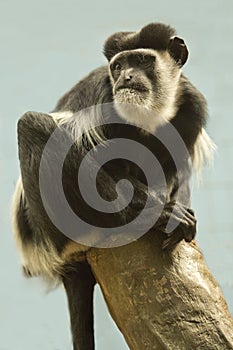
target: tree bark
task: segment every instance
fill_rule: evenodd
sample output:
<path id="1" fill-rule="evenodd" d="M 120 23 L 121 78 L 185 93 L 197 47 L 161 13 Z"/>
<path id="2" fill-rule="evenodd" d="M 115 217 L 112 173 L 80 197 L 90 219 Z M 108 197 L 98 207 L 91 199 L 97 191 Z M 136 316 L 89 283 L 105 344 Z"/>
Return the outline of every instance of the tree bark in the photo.
<path id="1" fill-rule="evenodd" d="M 190 243 L 182 242 L 171 252 L 161 251 L 161 237 L 160 233 L 152 231 L 141 239 L 129 245 L 111 249 L 92 249 L 88 255 L 88 259 L 97 280 L 100 285 L 112 317 L 123 334 L 131 350 L 158 349 L 180 350 L 195 349 L 215 350 L 233 349 L 233 321 L 219 286 L 206 266 L 202 253 L 195 242 Z"/>

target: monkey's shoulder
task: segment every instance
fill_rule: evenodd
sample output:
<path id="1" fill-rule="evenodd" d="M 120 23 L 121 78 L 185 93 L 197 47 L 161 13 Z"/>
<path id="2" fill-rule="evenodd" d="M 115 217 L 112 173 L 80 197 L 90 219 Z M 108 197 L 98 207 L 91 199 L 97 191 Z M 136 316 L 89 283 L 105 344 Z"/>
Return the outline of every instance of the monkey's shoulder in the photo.
<path id="1" fill-rule="evenodd" d="M 91 72 L 74 85 L 71 89 L 60 98 L 55 108 L 54 112 L 68 110 L 74 112 L 76 112 L 94 105 L 102 103 L 111 102 L 112 98 L 111 85 L 109 77 L 108 70 L 107 66 L 101 66 Z"/>

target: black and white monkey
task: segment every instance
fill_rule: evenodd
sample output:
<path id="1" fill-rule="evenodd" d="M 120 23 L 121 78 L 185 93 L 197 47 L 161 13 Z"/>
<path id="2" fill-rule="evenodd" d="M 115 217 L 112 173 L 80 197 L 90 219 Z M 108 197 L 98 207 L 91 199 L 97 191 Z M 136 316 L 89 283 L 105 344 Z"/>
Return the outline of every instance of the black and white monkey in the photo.
<path id="1" fill-rule="evenodd" d="M 41 276 L 63 283 L 68 297 L 74 349 L 85 350 L 94 349 L 92 298 L 95 279 L 85 259 L 85 253 L 89 248 L 74 242 L 56 228 L 50 220 L 43 206 L 38 188 L 38 175 L 33 164 L 39 164 L 41 152 L 29 153 L 34 143 L 41 143 L 43 147 L 48 139 L 42 137 L 39 129 L 33 128 L 34 123 L 40 118 L 40 126 L 49 136 L 57 124 L 73 132 L 78 128 L 83 135 L 82 139 L 68 155 L 63 169 L 70 175 L 64 177 L 63 182 L 66 194 L 74 211 L 86 220 L 97 226 L 113 227 L 123 225 L 136 217 L 142 209 L 147 193 L 147 183 L 144 175 L 137 166 L 124 159 L 117 159 L 104 165 L 97 186 L 101 196 L 110 201 L 115 199 L 116 194 L 114 186 L 119 179 L 128 177 L 135 189 L 132 201 L 126 209 L 116 214 L 98 213 L 83 202 L 80 191 L 71 183 L 75 180 L 77 169 L 83 155 L 103 139 L 124 138 L 134 140 L 144 145 L 156 156 L 164 171 L 167 183 L 166 192 L 153 197 L 155 201 L 166 202 L 160 218 L 154 226 L 163 230 L 170 217 L 179 222 L 179 229 L 169 234 L 164 233 L 164 246 L 172 246 L 182 240 L 191 241 L 196 234 L 196 222 L 193 212 L 189 207 L 189 159 L 181 152 L 180 163 L 184 173 L 182 185 L 186 194 L 182 202 L 176 204 L 176 210 L 173 211 L 177 193 L 177 170 L 172 158 L 167 149 L 155 136 L 161 134 L 165 135 L 169 122 L 174 126 L 185 143 L 195 167 L 200 169 L 204 161 L 211 156 L 214 145 L 204 129 L 207 117 L 206 104 L 204 97 L 180 71 L 188 57 L 188 50 L 183 40 L 177 36 L 173 28 L 162 24 L 154 23 L 144 27 L 138 32 L 122 32 L 114 34 L 105 42 L 104 53 L 110 64 L 95 70 L 79 82 L 59 100 L 55 110 L 48 115 L 32 112 L 26 113 L 18 122 L 19 155 L 21 171 L 21 177 L 18 181 L 13 201 L 13 216 L 15 237 L 21 254 L 24 271 L 29 276 Z M 91 106 L 113 102 L 113 112 L 119 120 L 126 121 L 126 124 L 109 124 L 86 132 L 85 120 L 73 120 L 72 115 Z M 141 113 L 137 107 L 143 107 L 145 113 Z M 76 157 L 75 166 L 71 160 Z M 148 132 L 142 131 L 146 125 Z"/>

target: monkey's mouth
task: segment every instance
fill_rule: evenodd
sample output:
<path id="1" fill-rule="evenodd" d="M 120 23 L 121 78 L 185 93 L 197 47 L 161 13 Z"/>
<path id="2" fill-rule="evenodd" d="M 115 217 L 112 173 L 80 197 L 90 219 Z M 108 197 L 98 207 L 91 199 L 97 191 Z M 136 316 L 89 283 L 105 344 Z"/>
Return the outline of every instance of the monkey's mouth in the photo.
<path id="1" fill-rule="evenodd" d="M 145 88 L 143 89 L 132 87 L 121 87 L 119 88 L 118 88 L 114 95 L 114 98 L 115 102 L 120 103 L 128 103 L 137 105 L 141 105 L 147 103 L 148 99 L 148 92 Z"/>
<path id="2" fill-rule="evenodd" d="M 116 89 L 116 93 L 122 92 L 130 94 L 144 93 L 148 93 L 149 90 L 144 86 L 140 85 L 136 85 L 134 86 L 120 86 Z"/>
<path id="3" fill-rule="evenodd" d="M 129 82 L 124 82 L 126 83 L 121 82 L 117 84 L 116 83 L 115 89 L 115 93 L 118 93 L 120 90 L 121 92 L 123 91 L 127 93 L 134 93 L 132 94 L 139 93 L 148 93 L 149 91 L 148 87 L 146 85 L 139 81 L 131 81 Z"/>

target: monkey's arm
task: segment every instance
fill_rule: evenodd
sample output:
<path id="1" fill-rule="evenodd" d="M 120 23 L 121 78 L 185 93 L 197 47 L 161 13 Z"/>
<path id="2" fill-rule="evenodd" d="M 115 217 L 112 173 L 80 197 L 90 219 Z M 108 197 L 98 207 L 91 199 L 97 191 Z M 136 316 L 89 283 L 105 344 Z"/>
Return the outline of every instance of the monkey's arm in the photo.
<path id="1" fill-rule="evenodd" d="M 188 179 L 184 179 L 178 187 L 180 188 L 174 187 L 172 194 L 168 196 L 167 188 L 162 191 L 161 188 L 157 191 L 153 189 L 149 189 L 137 180 L 134 178 L 135 187 L 136 195 L 134 200 L 133 207 L 137 207 L 138 204 L 141 204 L 144 194 L 148 193 L 151 203 L 151 210 L 148 214 L 148 222 L 152 218 L 157 215 L 156 210 L 159 210 L 159 205 L 163 205 L 163 209 L 159 217 L 159 218 L 153 226 L 153 228 L 161 230 L 167 237 L 163 243 L 163 249 L 170 249 L 183 239 L 188 242 L 192 241 L 196 234 L 196 219 L 193 211 L 190 207 L 190 192 Z M 138 193 L 139 189 L 141 191 L 139 196 Z M 175 226 L 175 230 L 171 228 Z"/>

